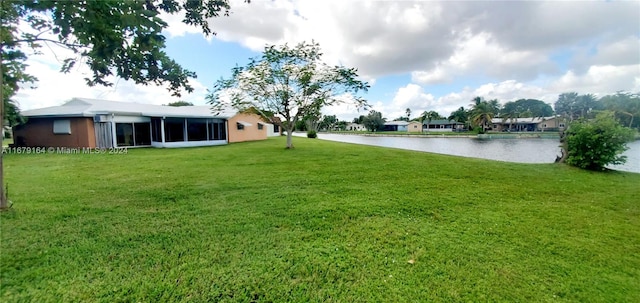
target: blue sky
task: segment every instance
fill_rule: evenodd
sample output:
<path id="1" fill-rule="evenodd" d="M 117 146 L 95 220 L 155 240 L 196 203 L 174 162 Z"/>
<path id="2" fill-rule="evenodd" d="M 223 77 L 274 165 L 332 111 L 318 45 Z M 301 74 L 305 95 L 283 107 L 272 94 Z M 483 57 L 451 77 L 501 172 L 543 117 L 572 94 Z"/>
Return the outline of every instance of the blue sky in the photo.
<path id="1" fill-rule="evenodd" d="M 258 56 L 265 45 L 315 40 L 320 43 L 326 63 L 358 68 L 360 76 L 371 84 L 370 92 L 363 95 L 373 107 L 389 119 L 403 116 L 407 107 L 416 115 L 425 110 L 435 110 L 444 115 L 462 106 L 467 107 L 474 96 L 506 102 L 524 98 L 536 98 L 553 105 L 560 93 L 572 91 L 605 95 L 622 90 L 640 93 L 640 1 L 591 1 L 569 2 L 519 1 L 499 2 L 477 1 L 313 1 L 295 0 L 253 1 L 249 4 L 232 0 L 232 16 L 212 19 L 210 23 L 217 35 L 205 38 L 197 28 L 182 24 L 180 15 L 163 16 L 170 26 L 165 31 L 167 38 L 167 53 L 186 68 L 197 73 L 198 78 L 190 80 L 196 91 L 181 98 L 174 98 L 162 87 L 136 85 L 122 80 L 115 80 L 115 87 L 87 87 L 82 79 L 87 70 L 81 65 L 68 74 L 57 73 L 63 58 L 72 55 L 58 49 L 30 58 L 28 71 L 40 79 L 37 89 L 22 89 L 16 99 L 24 110 L 60 104 L 74 97 L 100 98 L 109 100 L 159 104 L 182 100 L 203 104 L 207 89 L 219 78 L 228 76 L 232 67 L 245 64 L 250 57 Z M 363 114 L 348 104 L 324 109 L 325 114 L 334 114 L 345 121 Z"/>

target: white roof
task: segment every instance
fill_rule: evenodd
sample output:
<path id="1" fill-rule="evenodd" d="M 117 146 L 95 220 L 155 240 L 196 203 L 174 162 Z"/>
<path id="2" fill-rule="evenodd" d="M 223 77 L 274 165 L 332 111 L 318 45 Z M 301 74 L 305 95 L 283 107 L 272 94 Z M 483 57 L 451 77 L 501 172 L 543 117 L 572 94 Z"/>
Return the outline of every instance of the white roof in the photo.
<path id="1" fill-rule="evenodd" d="M 392 121 L 390 122 L 385 122 L 385 125 L 396 125 L 400 126 L 409 125 L 410 123 L 411 122 L 403 121 Z"/>
<path id="2" fill-rule="evenodd" d="M 51 116 L 80 117 L 92 117 L 98 114 L 113 114 L 156 117 L 214 118 L 229 118 L 238 113 L 234 109 L 228 108 L 218 113 L 214 113 L 210 106 L 184 106 L 178 107 L 136 103 L 132 102 L 122 102 L 82 98 L 73 98 L 72 100 L 65 103 L 63 105 L 24 111 L 20 113 L 27 117 L 47 117 Z"/>
<path id="3" fill-rule="evenodd" d="M 530 118 L 517 118 L 513 119 L 495 118 L 491 119 L 492 123 L 521 123 L 538 123 L 549 120 L 555 118 L 553 117 L 532 117 Z"/>

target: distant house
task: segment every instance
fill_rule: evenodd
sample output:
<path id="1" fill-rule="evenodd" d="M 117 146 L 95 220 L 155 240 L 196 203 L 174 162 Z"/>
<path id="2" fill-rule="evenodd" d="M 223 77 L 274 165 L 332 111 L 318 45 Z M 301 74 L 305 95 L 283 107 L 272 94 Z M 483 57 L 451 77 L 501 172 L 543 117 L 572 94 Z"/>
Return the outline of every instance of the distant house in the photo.
<path id="1" fill-rule="evenodd" d="M 150 146 L 155 147 L 181 147 L 218 145 L 236 142 L 267 139 L 267 124 L 258 115 L 238 113 L 231 109 L 214 114 L 208 106 L 188 106 L 178 107 L 78 98 L 74 98 L 63 105 L 24 111 L 23 115 L 28 118 L 27 122 L 14 128 L 15 144 L 19 146 L 42 147 L 80 147 L 97 148 Z"/>
<path id="2" fill-rule="evenodd" d="M 491 119 L 493 131 L 527 132 L 538 131 L 557 131 L 565 128 L 565 124 L 561 118 L 557 117 L 535 117 L 531 118 L 517 118 L 511 119 L 495 118 Z"/>
<path id="3" fill-rule="evenodd" d="M 439 120 L 433 120 L 428 123 L 424 120 L 423 126 L 425 131 L 439 132 L 456 131 L 464 129 L 464 124 L 453 120 L 437 119 Z"/>
<path id="4" fill-rule="evenodd" d="M 361 124 L 355 123 L 347 123 L 346 128 L 344 128 L 348 131 L 365 131 L 367 130 L 365 126 Z"/>
<path id="5" fill-rule="evenodd" d="M 282 134 L 282 122 L 280 118 L 278 117 L 272 117 L 268 119 L 268 123 L 267 136 L 270 137 L 277 136 L 281 136 Z"/>
<path id="6" fill-rule="evenodd" d="M 422 125 L 420 122 L 412 121 L 407 125 L 407 131 L 410 132 L 422 132 Z"/>
<path id="7" fill-rule="evenodd" d="M 405 121 L 391 121 L 389 122 L 385 122 L 383 130 L 386 131 L 395 131 L 406 132 L 408 129 L 409 122 Z"/>

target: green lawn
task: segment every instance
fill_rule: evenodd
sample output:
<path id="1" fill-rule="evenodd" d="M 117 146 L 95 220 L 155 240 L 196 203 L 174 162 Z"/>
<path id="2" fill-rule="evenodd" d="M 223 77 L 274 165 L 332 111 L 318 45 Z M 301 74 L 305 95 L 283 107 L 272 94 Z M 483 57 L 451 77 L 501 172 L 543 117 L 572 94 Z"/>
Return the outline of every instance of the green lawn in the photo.
<path id="1" fill-rule="evenodd" d="M 13 143 L 13 139 L 11 138 L 3 138 L 2 145 L 3 147 L 7 147 L 11 144 Z"/>
<path id="2" fill-rule="evenodd" d="M 295 150 L 285 150 L 283 136 L 265 141 L 204 148 L 174 149 L 131 149 L 127 155 L 5 155 L 5 173 L 13 208 L 1 214 L 1 302 L 167 302 L 171 301 L 405 302 L 446 301 L 455 302 L 530 302 L 561 301 L 596 302 L 640 302 L 640 174 L 616 172 L 596 173 L 553 164 L 516 164 L 298 138 L 294 138 Z"/>

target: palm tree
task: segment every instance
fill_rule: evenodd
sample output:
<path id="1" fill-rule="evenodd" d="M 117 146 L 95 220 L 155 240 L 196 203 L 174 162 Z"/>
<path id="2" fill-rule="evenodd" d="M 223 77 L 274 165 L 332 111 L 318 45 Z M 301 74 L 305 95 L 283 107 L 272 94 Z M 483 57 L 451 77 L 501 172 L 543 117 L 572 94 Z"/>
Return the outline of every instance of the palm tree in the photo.
<path id="1" fill-rule="evenodd" d="M 509 125 L 508 130 L 511 131 L 512 127 L 513 121 L 517 120 L 518 117 L 519 119 L 519 112 L 517 109 L 513 109 L 506 112 L 504 112 L 501 114 L 503 121 L 503 123 L 507 121 L 508 120 L 509 121 Z"/>
<path id="2" fill-rule="evenodd" d="M 465 123 L 467 120 L 467 111 L 463 108 L 465 107 L 460 107 L 460 108 L 453 112 L 451 114 L 448 118 L 448 120 L 453 120 L 457 122 Z"/>
<path id="3" fill-rule="evenodd" d="M 486 101 L 482 101 L 474 106 L 471 112 L 471 121 L 473 125 L 480 126 L 482 127 L 482 133 L 486 132 L 486 125 L 491 122 L 491 121 L 495 115 L 495 110 L 493 105 Z"/>
<path id="4" fill-rule="evenodd" d="M 427 127 L 426 127 L 428 132 L 429 128 L 430 123 L 433 119 L 437 119 L 440 118 L 440 114 L 434 111 L 424 111 L 419 118 L 422 122 L 424 125 L 424 121 L 426 121 Z"/>
<path id="5" fill-rule="evenodd" d="M 424 110 L 418 118 L 422 125 L 424 125 L 425 121 L 426 119 L 427 121 L 428 112 Z M 424 127 L 421 127 L 421 133 L 424 129 Z M 427 122 L 427 132 L 428 130 L 428 126 L 429 126 Z"/>

